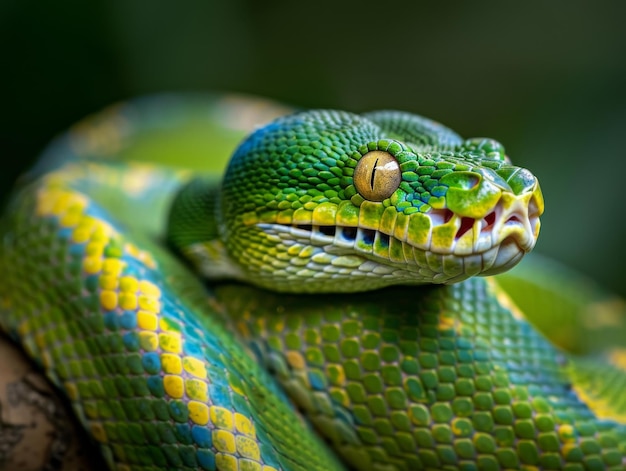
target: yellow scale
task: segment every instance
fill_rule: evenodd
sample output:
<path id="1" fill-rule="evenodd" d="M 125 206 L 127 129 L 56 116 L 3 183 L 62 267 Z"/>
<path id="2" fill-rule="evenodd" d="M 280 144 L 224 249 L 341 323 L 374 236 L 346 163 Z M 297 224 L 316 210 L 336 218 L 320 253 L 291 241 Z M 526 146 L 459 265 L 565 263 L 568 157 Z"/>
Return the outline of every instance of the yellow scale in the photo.
<path id="1" fill-rule="evenodd" d="M 110 311 L 118 307 L 123 310 L 137 310 L 138 337 L 141 348 L 147 352 L 160 350 L 164 390 L 172 399 L 188 398 L 187 406 L 190 419 L 196 424 L 202 426 L 212 425 L 212 440 L 216 451 L 216 466 L 227 471 L 278 471 L 274 467 L 263 465 L 254 425 L 248 417 L 220 406 L 208 405 L 209 399 L 206 367 L 204 362 L 192 356 L 182 356 L 182 335 L 161 315 L 160 288 L 151 282 L 124 275 L 125 262 L 113 257 L 103 257 L 104 251 L 111 238 L 119 236 L 109 224 L 85 213 L 90 201 L 83 195 L 63 186 L 62 178 L 58 174 L 50 176 L 48 184 L 39 191 L 37 203 L 37 216 L 57 216 L 63 228 L 73 228 L 72 241 L 76 243 L 86 243 L 83 271 L 91 275 L 99 275 L 100 303 L 104 309 Z M 131 243 L 125 243 L 123 251 L 151 268 L 156 268 L 156 263 L 149 253 L 142 251 Z M 102 443 L 108 443 L 107 433 L 100 422 L 88 424 L 95 439 Z M 69 397 L 75 401 L 79 395 L 76 383 L 68 381 L 63 385 Z M 85 403 L 85 417 L 98 420 L 98 409 Z M 44 352 L 45 338 L 38 334 L 35 341 Z M 32 330 L 26 322 L 19 327 L 23 335 Z M 118 465 L 119 471 L 130 471 L 132 467 L 125 465 Z M 44 361 L 48 367 L 53 362 L 49 355 L 44 355 Z M 193 378 L 182 378 L 183 371 L 189 373 Z M 233 387 L 234 392 L 242 393 Z"/>

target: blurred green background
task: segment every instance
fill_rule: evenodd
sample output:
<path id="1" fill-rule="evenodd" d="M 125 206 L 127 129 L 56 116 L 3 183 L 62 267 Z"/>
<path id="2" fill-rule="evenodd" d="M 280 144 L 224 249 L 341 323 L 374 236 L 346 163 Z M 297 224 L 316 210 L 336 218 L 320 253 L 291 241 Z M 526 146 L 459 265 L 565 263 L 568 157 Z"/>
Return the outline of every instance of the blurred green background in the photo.
<path id="1" fill-rule="evenodd" d="M 503 142 L 513 160 L 533 170 L 540 177 L 547 205 L 538 250 L 568 264 L 626 296 L 622 275 L 626 232 L 625 190 L 626 72 L 626 2 L 532 1 L 528 2 L 343 2 L 323 0 L 314 2 L 232 0 L 219 2 L 163 2 L 143 0 L 79 1 L 50 2 L 26 0 L 5 0 L 0 3 L 0 40 L 3 64 L 0 80 L 2 98 L 0 196 L 4 196 L 17 175 L 27 167 L 51 138 L 82 117 L 113 102 L 138 95 L 171 90 L 225 90 L 262 95 L 302 107 L 328 107 L 359 111 L 381 108 L 396 108 L 417 112 L 443 122 L 465 136 L 490 136 Z"/>

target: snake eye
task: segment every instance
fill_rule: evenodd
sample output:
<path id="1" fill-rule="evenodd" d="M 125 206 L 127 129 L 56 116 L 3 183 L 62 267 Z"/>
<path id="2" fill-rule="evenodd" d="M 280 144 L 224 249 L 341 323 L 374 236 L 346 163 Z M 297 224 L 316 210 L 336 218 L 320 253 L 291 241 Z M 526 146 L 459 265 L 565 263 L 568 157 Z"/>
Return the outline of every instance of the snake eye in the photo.
<path id="1" fill-rule="evenodd" d="M 354 171 L 353 180 L 356 189 L 363 198 L 372 201 L 382 201 L 391 196 L 398 187 L 401 181 L 401 172 L 397 160 L 389 153 L 382 151 L 371 151 L 361 157 Z"/>

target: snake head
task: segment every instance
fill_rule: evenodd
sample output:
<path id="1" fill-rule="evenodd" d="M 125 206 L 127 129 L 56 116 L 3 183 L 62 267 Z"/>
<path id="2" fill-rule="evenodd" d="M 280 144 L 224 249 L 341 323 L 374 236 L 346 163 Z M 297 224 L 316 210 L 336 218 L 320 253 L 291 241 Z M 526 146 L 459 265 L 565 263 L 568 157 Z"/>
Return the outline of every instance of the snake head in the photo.
<path id="1" fill-rule="evenodd" d="M 491 139 L 463 139 L 449 129 L 433 121 L 408 113 L 385 111 L 359 115 L 335 111 L 310 111 L 281 118 L 254 133 L 244 141 L 232 158 L 223 181 L 217 212 L 217 227 L 223 246 L 220 250 L 236 268 L 228 274 L 274 290 L 298 292 L 339 292 L 358 291 L 398 284 L 453 283 L 475 275 L 491 275 L 509 269 L 534 247 L 539 231 L 543 200 L 537 179 L 527 170 L 511 164 L 501 144 Z"/>

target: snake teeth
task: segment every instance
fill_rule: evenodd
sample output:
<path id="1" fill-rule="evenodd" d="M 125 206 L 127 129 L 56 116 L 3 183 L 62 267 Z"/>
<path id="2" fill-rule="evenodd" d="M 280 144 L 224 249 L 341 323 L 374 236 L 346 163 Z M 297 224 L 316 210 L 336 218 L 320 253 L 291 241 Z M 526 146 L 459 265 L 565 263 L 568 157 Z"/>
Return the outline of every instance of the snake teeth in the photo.
<path id="1" fill-rule="evenodd" d="M 434 247 L 432 243 L 430 249 L 446 253 L 450 252 L 459 255 L 483 254 L 495 247 L 502 245 L 506 240 L 510 251 L 516 245 L 522 256 L 534 247 L 539 231 L 539 218 L 541 211 L 534 197 L 529 199 L 530 194 L 519 197 L 507 195 L 500 200 L 493 209 L 485 217 L 477 219 L 450 214 L 445 216 L 447 220 L 444 224 L 449 224 L 457 228 L 450 248 L 440 247 Z M 441 214 L 436 217 L 441 220 Z M 509 245 L 514 241 L 515 245 Z"/>
<path id="2" fill-rule="evenodd" d="M 371 245 L 377 237 L 388 240 L 389 236 L 378 231 L 350 226 L 329 226 L 307 225 L 300 224 L 296 225 L 292 225 L 260 224 L 259 227 L 265 229 L 271 228 L 276 229 L 281 225 L 284 229 L 277 230 L 286 236 L 293 235 L 294 239 L 314 242 L 323 244 L 334 243 L 337 247 L 346 248 L 353 248 L 357 241 L 361 242 L 367 245 Z"/>
<path id="3" fill-rule="evenodd" d="M 504 192 L 500 200 L 479 219 L 457 214 L 448 209 L 435 209 L 423 214 L 407 216 L 404 231 L 392 224 L 381 228 L 340 225 L 262 223 L 257 225 L 278 252 L 272 256 L 279 260 L 271 263 L 274 271 L 277 267 L 289 276 L 322 276 L 334 279 L 351 276 L 377 278 L 380 286 L 401 283 L 451 283 L 461 281 L 471 276 L 495 274 L 511 268 L 534 246 L 539 228 L 539 217 L 542 211 L 542 204 L 532 192 L 519 195 Z"/>
<path id="4" fill-rule="evenodd" d="M 259 228 L 270 237 L 280 239 L 283 250 L 291 254 L 294 261 L 286 263 L 285 271 L 293 276 L 303 273 L 313 277 L 312 273 L 339 280 L 345 277 L 367 277 L 373 286 L 383 286 L 400 282 L 409 284 L 434 283 L 449 283 L 461 281 L 473 275 L 480 274 L 498 261 L 506 257 L 503 253 L 499 259 L 497 247 L 481 253 L 462 256 L 452 253 L 444 254 L 433 251 L 420 249 L 379 231 L 351 226 L 284 225 L 279 224 L 258 224 Z"/>

